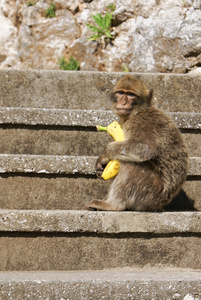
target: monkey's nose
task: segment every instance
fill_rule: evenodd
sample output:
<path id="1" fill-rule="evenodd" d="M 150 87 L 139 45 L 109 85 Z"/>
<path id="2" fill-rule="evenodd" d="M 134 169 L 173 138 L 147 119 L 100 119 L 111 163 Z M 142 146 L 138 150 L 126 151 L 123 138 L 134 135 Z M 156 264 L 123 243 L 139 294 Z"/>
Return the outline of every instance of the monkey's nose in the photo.
<path id="1" fill-rule="evenodd" d="M 127 103 L 127 96 L 126 95 L 123 97 L 122 98 L 121 104 L 125 106 Z"/>

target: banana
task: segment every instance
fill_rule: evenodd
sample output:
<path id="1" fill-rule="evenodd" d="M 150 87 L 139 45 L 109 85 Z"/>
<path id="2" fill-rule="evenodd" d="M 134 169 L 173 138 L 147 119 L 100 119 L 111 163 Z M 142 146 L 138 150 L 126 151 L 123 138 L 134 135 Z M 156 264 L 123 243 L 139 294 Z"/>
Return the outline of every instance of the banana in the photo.
<path id="1" fill-rule="evenodd" d="M 124 133 L 122 129 L 120 124 L 116 121 L 114 121 L 106 127 L 105 127 L 98 125 L 96 126 L 98 131 L 106 131 L 113 137 L 115 141 L 123 141 L 125 138 Z M 103 172 L 101 177 L 105 180 L 107 180 L 116 176 L 119 171 L 120 163 L 118 160 L 113 160 L 108 163 Z"/>
<path id="2" fill-rule="evenodd" d="M 118 174 L 120 166 L 120 162 L 117 160 L 111 160 L 107 165 L 104 170 L 101 176 L 104 180 L 107 180 L 112 178 Z"/>
<path id="3" fill-rule="evenodd" d="M 103 127 L 99 125 L 96 126 L 98 131 L 106 131 L 113 137 L 115 141 L 123 141 L 125 139 L 123 130 L 122 129 L 120 124 L 116 121 L 113 122 L 106 127 Z"/>

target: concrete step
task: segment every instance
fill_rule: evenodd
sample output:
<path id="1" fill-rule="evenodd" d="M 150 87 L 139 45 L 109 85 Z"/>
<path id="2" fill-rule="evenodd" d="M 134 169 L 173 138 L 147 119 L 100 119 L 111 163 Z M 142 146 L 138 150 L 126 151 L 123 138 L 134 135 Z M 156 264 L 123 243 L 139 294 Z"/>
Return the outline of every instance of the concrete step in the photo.
<path id="1" fill-rule="evenodd" d="M 84 127 L 94 127 L 98 124 L 106 127 L 109 123 L 117 118 L 111 110 L 100 110 L 62 109 L 33 108 L 13 107 L 0 107 L 0 124 L 28 125 L 59 126 Z M 201 113 L 187 112 L 167 112 L 172 118 L 178 127 L 182 129 L 201 129 Z"/>
<path id="2" fill-rule="evenodd" d="M 95 171 L 94 166 L 98 156 L 68 156 L 46 155 L 31 155 L 9 154 L 0 154 L 0 163 L 1 167 L 0 169 L 0 173 L 20 173 L 51 174 L 68 174 L 91 175 L 95 175 Z M 188 176 L 201 176 L 201 157 L 189 157 L 189 167 Z"/>
<path id="3" fill-rule="evenodd" d="M 82 109 L 103 110 L 111 109 L 111 104 L 108 100 L 112 87 L 120 77 L 125 76 L 125 73 L 113 72 L 114 73 L 100 72 L 79 72 L 27 70 L 0 70 L 0 107 L 28 107 L 70 109 Z M 131 73 L 136 77 L 144 81 L 146 85 L 154 90 L 154 99 L 157 106 L 167 111 L 196 112 L 200 112 L 201 77 L 187 74 L 157 74 Z"/>
<path id="4" fill-rule="evenodd" d="M 1 271 L 73 270 L 97 270 L 111 268 L 134 267 L 171 267 L 201 269 L 200 250 L 201 224 L 200 220 L 201 216 L 201 212 L 177 212 L 155 213 L 123 212 L 101 212 L 73 211 L 21 210 L 0 210 L 0 217 L 1 246 L 0 265 Z"/>
<path id="5" fill-rule="evenodd" d="M 0 208 L 11 209 L 9 208 L 18 209 L 83 209 L 84 205 L 91 200 L 96 199 L 104 199 L 111 182 L 98 179 L 94 176 L 86 175 L 65 175 L 25 173 L 1 173 L 0 180 Z M 193 177 L 189 176 L 181 191 L 168 206 L 165 210 L 180 210 L 178 211 L 188 210 L 201 209 L 201 180 L 199 176 Z"/>
<path id="6" fill-rule="evenodd" d="M 13 154 L 56 155 L 97 156 L 101 155 L 103 152 L 106 144 L 113 140 L 108 134 L 101 132 L 96 132 L 93 128 L 90 132 L 88 128 L 86 130 L 75 128 L 76 129 L 62 127 L 62 128 L 56 127 L 52 128 L 20 126 L 11 126 L 0 126 L 0 138 L 1 142 L 0 149 L 0 154 Z M 183 137 L 189 152 L 193 156 L 201 156 L 201 147 L 200 143 L 201 135 L 201 130 L 185 130 L 183 133 Z"/>
<path id="7" fill-rule="evenodd" d="M 99 155 L 103 153 L 105 145 L 112 139 L 109 135 L 102 132 L 97 132 L 95 126 L 98 124 L 106 126 L 117 118 L 113 115 L 112 111 L 82 110 L 50 109 L 10 107 L 6 108 L 0 107 L 0 136 L 1 140 L 0 153 L 21 154 L 36 154 L 59 155 L 89 155 Z M 201 113 L 191 113 L 171 112 L 170 115 L 183 133 L 184 139 L 192 156 L 201 156 L 201 147 L 199 142 L 201 134 Z"/>
<path id="8" fill-rule="evenodd" d="M 193 300 L 197 300 L 201 299 L 201 274 L 199 271 L 176 269 L 151 269 L 144 270 L 123 268 L 125 269 L 114 269 L 99 271 L 80 271 L 58 272 L 0 272 L 1 298 L 3 300 L 16 299 L 14 300 L 29 299 L 35 300 L 42 299 L 52 299 L 56 300 L 67 299 L 92 300 L 97 299 L 129 300 L 130 299 L 148 300 L 152 299 L 159 300 L 172 299 Z"/>
<path id="9" fill-rule="evenodd" d="M 104 199 L 111 182 L 110 180 L 106 181 L 96 178 L 94 168 L 97 156 L 75 156 L 33 155 L 22 155 L 0 154 L 0 208 L 11 209 L 9 208 L 18 209 L 82 209 L 86 203 L 93 199 Z M 201 157 L 190 157 L 189 171 L 186 183 L 184 184 L 183 189 L 168 208 L 172 210 L 184 210 L 201 209 Z"/>

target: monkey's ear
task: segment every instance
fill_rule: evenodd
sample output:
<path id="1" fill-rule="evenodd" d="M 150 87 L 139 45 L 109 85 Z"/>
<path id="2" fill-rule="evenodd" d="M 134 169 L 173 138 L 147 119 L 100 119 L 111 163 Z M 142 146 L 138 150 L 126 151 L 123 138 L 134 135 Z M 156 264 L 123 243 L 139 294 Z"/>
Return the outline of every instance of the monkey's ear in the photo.
<path id="1" fill-rule="evenodd" d="M 151 88 L 148 92 L 147 99 L 147 103 L 150 105 L 152 98 L 153 94 L 153 90 Z"/>

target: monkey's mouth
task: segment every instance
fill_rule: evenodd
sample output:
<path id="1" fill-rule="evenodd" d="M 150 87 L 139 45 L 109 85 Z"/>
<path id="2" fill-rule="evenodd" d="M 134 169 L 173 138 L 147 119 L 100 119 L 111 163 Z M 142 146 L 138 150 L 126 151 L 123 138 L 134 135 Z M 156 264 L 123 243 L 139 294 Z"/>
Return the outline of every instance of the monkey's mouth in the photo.
<path id="1" fill-rule="evenodd" d="M 133 108 L 116 108 L 116 110 L 117 114 L 122 115 L 126 115 L 131 113 L 132 109 Z"/>

